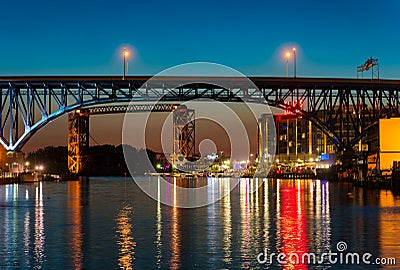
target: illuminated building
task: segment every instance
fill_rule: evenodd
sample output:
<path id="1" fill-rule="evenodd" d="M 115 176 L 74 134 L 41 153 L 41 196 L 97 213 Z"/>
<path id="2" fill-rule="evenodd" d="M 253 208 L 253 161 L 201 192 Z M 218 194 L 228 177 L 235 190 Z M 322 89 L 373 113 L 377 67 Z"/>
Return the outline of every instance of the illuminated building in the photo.
<path id="1" fill-rule="evenodd" d="M 380 119 L 378 123 L 370 129 L 367 137 L 363 140 L 362 149 L 364 151 L 368 154 L 368 169 L 373 170 L 373 169 L 384 170 L 390 170 L 393 164 L 393 161 L 400 161 L 400 142 L 397 137 L 400 132 L 400 118 L 391 118 L 389 119 Z"/>
<path id="2" fill-rule="evenodd" d="M 272 155 L 271 147 L 276 147 L 275 154 L 275 161 L 284 162 L 301 160 L 306 162 L 319 160 L 322 154 L 331 154 L 335 153 L 334 145 L 330 142 L 326 134 L 325 134 L 308 120 L 298 115 L 298 112 L 284 110 L 282 114 L 274 115 L 274 117 L 276 135 L 274 129 L 270 127 L 271 123 L 267 123 L 268 121 L 272 122 L 272 117 L 270 121 L 267 115 L 262 115 L 259 120 L 258 141 L 258 152 L 259 162 L 261 166 L 270 160 L 267 158 Z M 288 102 L 291 107 L 297 107 L 302 110 L 304 105 L 302 101 L 298 101 Z M 335 125 L 335 133 L 340 134 L 343 127 L 339 125 Z M 318 114 L 322 120 L 327 112 L 322 110 Z"/>
<path id="3" fill-rule="evenodd" d="M 276 126 L 277 139 L 276 142 L 276 157 L 281 161 L 288 160 L 297 161 L 297 160 L 312 161 L 318 159 L 321 154 L 326 153 L 334 153 L 335 151 L 333 144 L 329 142 L 326 135 L 309 121 L 300 116 L 289 114 L 282 114 L 280 115 L 275 115 L 274 118 Z"/>
<path id="4" fill-rule="evenodd" d="M 276 135 L 275 131 L 273 127 L 274 123 L 272 120 L 272 115 L 267 114 L 263 114 L 258 122 L 258 160 L 260 168 L 264 168 L 273 162 L 273 154 L 275 153 L 276 143 Z"/>
<path id="5" fill-rule="evenodd" d="M 25 164 L 24 157 L 22 152 L 12 151 L 8 151 L 5 156 L 4 153 L 4 148 L 2 148 L 1 159 L 1 170 L 13 173 L 22 173 L 24 170 Z"/>

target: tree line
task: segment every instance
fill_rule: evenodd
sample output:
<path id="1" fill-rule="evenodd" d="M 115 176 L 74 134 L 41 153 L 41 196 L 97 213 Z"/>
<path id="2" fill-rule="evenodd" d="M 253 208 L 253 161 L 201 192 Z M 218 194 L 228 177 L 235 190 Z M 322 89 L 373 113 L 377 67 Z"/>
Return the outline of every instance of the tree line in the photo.
<path id="1" fill-rule="evenodd" d="M 91 176 L 122 176 L 126 174 L 129 175 L 129 171 L 124 157 L 123 148 L 125 148 L 125 154 L 129 156 L 130 167 L 133 174 L 142 174 L 152 169 L 159 162 L 159 158 L 157 154 L 151 150 L 147 149 L 137 149 L 131 146 L 125 145 L 99 145 L 89 147 L 86 154 L 84 156 L 85 164 L 83 174 Z M 33 169 L 37 166 L 42 165 L 44 173 L 59 174 L 64 174 L 68 173 L 68 146 L 48 146 L 27 154 L 26 162 L 29 162 L 29 166 Z"/>

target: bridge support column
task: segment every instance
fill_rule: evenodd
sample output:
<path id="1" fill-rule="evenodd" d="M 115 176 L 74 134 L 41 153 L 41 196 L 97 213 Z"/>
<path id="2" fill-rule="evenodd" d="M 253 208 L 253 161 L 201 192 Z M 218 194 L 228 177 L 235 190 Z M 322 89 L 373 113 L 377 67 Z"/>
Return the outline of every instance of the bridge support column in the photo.
<path id="1" fill-rule="evenodd" d="M 81 174 L 83 172 L 87 158 L 86 157 L 87 151 L 89 147 L 89 110 L 77 110 L 73 113 L 69 113 L 68 116 L 68 168 L 71 173 Z"/>
<path id="2" fill-rule="evenodd" d="M 175 168 L 182 169 L 184 164 L 183 163 L 184 159 L 191 160 L 195 153 L 195 115 L 194 110 L 188 108 L 184 105 L 179 105 L 173 112 L 173 143 L 172 164 Z"/>

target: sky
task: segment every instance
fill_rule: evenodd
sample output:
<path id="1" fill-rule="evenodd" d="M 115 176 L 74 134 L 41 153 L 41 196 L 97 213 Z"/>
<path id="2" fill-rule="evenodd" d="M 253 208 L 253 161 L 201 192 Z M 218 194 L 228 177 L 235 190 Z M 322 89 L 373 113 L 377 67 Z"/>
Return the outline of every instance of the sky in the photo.
<path id="1" fill-rule="evenodd" d="M 13 75 L 121 75 L 123 71 L 121 51 L 126 45 L 133 53 L 129 60 L 129 75 L 153 75 L 167 68 L 180 64 L 199 61 L 223 64 L 250 76 L 285 76 L 284 51 L 295 46 L 297 50 L 297 77 L 356 77 L 356 67 L 372 56 L 379 59 L 381 78 L 400 79 L 400 56 L 398 50 L 400 42 L 398 13 L 400 9 L 400 2 L 395 0 L 379 1 L 356 1 L 352 0 L 326 1 L 213 1 L 209 0 L 197 1 L 88 1 L 13 0 L 1 3 L 2 15 L 0 27 L 0 76 Z M 46 127 L 32 138 L 30 148 L 40 146 L 46 135 L 53 144 L 67 136 L 56 136 L 57 129 Z M 99 140 L 104 143 L 118 135 L 110 135 L 93 121 Z M 110 116 L 107 123 L 114 125 L 122 121 L 116 116 Z M 66 119 L 51 124 L 57 126 L 66 126 Z M 290 76 L 293 72 L 293 63 L 290 62 Z"/>
<path id="2" fill-rule="evenodd" d="M 285 76 L 285 64 L 282 55 L 285 47 L 298 46 L 297 61 L 297 76 L 352 77 L 356 75 L 356 66 L 361 64 L 370 56 L 379 58 L 383 78 L 399 78 L 400 55 L 397 51 L 400 39 L 398 13 L 400 9 L 400 4 L 397 0 L 379 1 L 341 1 L 245 1 L 241 0 L 221 1 L 210 0 L 196 1 L 83 1 L 79 0 L 57 1 L 44 0 L 40 1 L 17 0 L 2 2 L 2 12 L 0 52 L 0 75 L 75 75 L 84 74 L 88 75 L 121 74 L 123 66 L 120 55 L 121 48 L 125 45 L 136 49 L 130 63 L 129 74 L 152 75 L 174 65 L 196 61 L 210 61 L 230 66 L 247 75 Z"/>

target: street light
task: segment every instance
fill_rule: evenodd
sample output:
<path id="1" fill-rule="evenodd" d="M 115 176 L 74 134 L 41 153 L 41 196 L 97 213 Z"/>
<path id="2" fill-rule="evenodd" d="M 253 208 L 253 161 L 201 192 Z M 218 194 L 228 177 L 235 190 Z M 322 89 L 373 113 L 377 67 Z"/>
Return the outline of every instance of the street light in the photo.
<path id="1" fill-rule="evenodd" d="M 292 48 L 294 60 L 294 78 L 296 78 L 296 48 L 294 47 Z"/>
<path id="2" fill-rule="evenodd" d="M 126 75 L 128 71 L 128 64 L 127 59 L 129 55 L 129 51 L 125 48 L 123 50 L 124 67 L 123 80 L 124 80 Z"/>
<path id="3" fill-rule="evenodd" d="M 286 77 L 288 77 L 288 63 L 291 56 L 291 53 L 290 52 L 286 52 L 285 56 L 286 60 Z"/>

